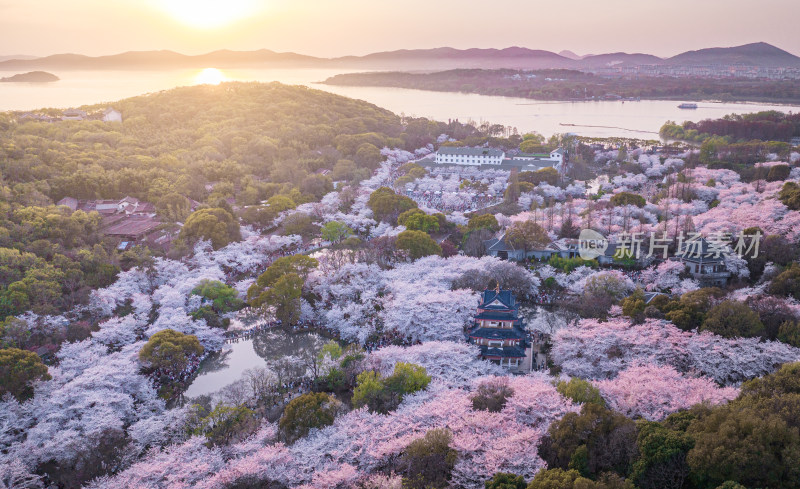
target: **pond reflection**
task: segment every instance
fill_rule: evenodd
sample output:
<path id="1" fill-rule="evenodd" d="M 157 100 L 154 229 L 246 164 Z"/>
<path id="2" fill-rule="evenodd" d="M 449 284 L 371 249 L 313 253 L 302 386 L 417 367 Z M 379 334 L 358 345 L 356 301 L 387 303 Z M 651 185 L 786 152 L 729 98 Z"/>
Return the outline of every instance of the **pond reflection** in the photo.
<path id="1" fill-rule="evenodd" d="M 281 363 L 280 367 L 291 377 L 295 378 L 305 374 L 304 362 L 283 362 L 284 360 L 302 358 L 319 350 L 328 340 L 320 335 L 309 332 L 291 333 L 277 328 L 258 333 L 251 337 L 226 344 L 222 351 L 210 355 L 201 365 L 196 377 L 184 394 L 188 398 L 214 394 L 224 387 L 240 379 L 246 370 L 255 367 L 271 367 Z"/>

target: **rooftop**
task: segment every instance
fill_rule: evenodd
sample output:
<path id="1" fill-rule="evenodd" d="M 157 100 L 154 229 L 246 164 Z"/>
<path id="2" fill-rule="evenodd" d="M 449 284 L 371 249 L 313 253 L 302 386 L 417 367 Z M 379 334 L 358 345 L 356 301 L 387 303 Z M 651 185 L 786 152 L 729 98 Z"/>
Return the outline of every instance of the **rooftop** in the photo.
<path id="1" fill-rule="evenodd" d="M 510 290 L 490 290 L 488 289 L 483 291 L 480 306 L 478 307 L 485 309 L 516 309 L 515 299 Z"/>
<path id="2" fill-rule="evenodd" d="M 507 347 L 503 348 L 480 346 L 481 356 L 491 358 L 525 358 L 525 352 L 523 349 L 515 347 Z"/>
<path id="3" fill-rule="evenodd" d="M 682 242 L 676 256 L 683 261 L 687 261 L 701 263 L 713 263 L 720 264 L 724 262 L 724 253 L 730 252 L 730 248 L 726 245 L 711 243 L 704 238 L 697 239 L 687 239 Z"/>
<path id="4" fill-rule="evenodd" d="M 113 224 L 104 231 L 106 235 L 117 236 L 130 236 L 134 237 L 144 235 L 158 227 L 161 223 L 150 217 L 129 217 Z"/>
<path id="5" fill-rule="evenodd" d="M 440 154 L 466 156 L 479 156 L 502 157 L 505 153 L 499 149 L 491 148 L 481 148 L 459 147 L 453 147 L 445 146 L 440 148 L 436 153 Z"/>
<path id="6" fill-rule="evenodd" d="M 516 328 L 507 329 L 499 328 L 477 328 L 469 333 L 469 336 L 475 338 L 483 338 L 492 340 L 495 339 L 524 339 L 525 335 L 522 331 Z"/>
<path id="7" fill-rule="evenodd" d="M 503 320 L 501 321 L 517 320 L 515 312 L 497 311 L 488 311 L 477 314 L 474 318 L 476 320 Z"/>

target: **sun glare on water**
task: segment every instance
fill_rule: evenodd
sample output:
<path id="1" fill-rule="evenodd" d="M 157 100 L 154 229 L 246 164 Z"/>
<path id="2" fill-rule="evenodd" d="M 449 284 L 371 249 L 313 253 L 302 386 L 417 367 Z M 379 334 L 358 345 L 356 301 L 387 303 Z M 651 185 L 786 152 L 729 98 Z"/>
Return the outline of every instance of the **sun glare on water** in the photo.
<path id="1" fill-rule="evenodd" d="M 196 85 L 208 84 L 209 85 L 217 85 L 222 82 L 227 80 L 223 72 L 215 68 L 205 68 L 196 75 L 194 81 Z"/>
<path id="2" fill-rule="evenodd" d="M 256 13 L 258 5 L 256 0 L 159 0 L 163 9 L 180 22 L 198 28 L 216 28 L 225 26 Z"/>

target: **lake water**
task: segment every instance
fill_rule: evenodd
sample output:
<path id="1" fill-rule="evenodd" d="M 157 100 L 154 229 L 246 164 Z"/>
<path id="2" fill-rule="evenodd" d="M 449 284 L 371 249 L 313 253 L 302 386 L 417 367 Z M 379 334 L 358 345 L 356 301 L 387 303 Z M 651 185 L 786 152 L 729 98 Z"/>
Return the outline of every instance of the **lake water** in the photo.
<path id="1" fill-rule="evenodd" d="M 215 393 L 224 387 L 242 378 L 245 371 L 251 368 L 268 366 L 270 362 L 276 361 L 287 356 L 301 356 L 308 351 L 318 351 L 328 340 L 317 334 L 305 332 L 297 333 L 289 333 L 281 329 L 271 329 L 260 333 L 251 338 L 241 340 L 237 342 L 226 344 L 222 351 L 211 354 L 201 365 L 196 377 L 184 394 L 188 398 Z M 304 372 L 298 370 L 292 377 L 302 376 Z"/>
<path id="2" fill-rule="evenodd" d="M 182 86 L 231 80 L 248 81 L 277 81 L 289 84 L 299 84 L 366 101 L 400 114 L 426 117 L 442 121 L 450 119 L 485 121 L 516 127 L 520 132 L 536 131 L 546 135 L 569 132 L 591 137 L 607 137 L 618 136 L 656 139 L 658 130 L 665 121 L 672 120 L 679 122 L 715 118 L 731 113 L 746 113 L 766 110 L 799 111 L 798 106 L 702 102 L 696 110 L 678 109 L 678 101 L 653 101 L 543 102 L 527 99 L 377 87 L 341 87 L 324 85 L 317 82 L 348 70 L 312 69 L 275 69 L 221 70 L 207 68 L 202 70 L 150 71 L 68 71 L 55 73 L 62 80 L 47 84 L 17 83 L 0 83 L 0 110 L 27 110 L 46 107 L 65 108 L 111 101 Z M 0 77 L 14 74 L 0 72 Z"/>

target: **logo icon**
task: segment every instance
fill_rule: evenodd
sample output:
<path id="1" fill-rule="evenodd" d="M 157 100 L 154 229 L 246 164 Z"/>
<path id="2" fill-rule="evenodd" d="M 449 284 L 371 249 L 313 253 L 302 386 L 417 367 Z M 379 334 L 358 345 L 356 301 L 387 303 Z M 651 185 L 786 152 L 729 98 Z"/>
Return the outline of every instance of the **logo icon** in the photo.
<path id="1" fill-rule="evenodd" d="M 591 229 L 584 229 L 580 232 L 579 239 L 579 254 L 582 259 L 589 260 L 596 258 L 604 254 L 608 246 L 608 240 L 601 234 Z"/>

